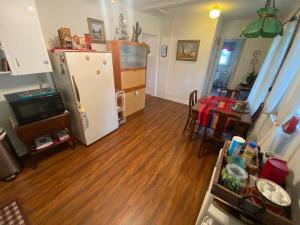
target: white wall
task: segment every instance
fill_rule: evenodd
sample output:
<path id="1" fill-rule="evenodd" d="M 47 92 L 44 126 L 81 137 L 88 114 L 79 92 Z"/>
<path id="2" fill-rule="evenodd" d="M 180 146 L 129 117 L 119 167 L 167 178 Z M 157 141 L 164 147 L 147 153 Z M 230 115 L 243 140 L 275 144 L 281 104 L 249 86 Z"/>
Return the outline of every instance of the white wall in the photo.
<path id="1" fill-rule="evenodd" d="M 103 20 L 105 24 L 106 37 L 107 41 L 113 39 L 116 27 L 118 27 L 119 21 L 119 14 L 122 13 L 124 14 L 128 24 L 128 33 L 131 38 L 132 30 L 132 26 L 137 21 L 139 21 L 143 32 L 154 34 L 160 34 L 160 18 L 142 12 L 138 12 L 125 5 L 120 4 L 120 1 L 115 1 L 114 5 L 111 0 L 74 0 L 70 1 L 52 0 L 36 0 L 39 15 L 47 46 L 51 48 L 55 46 L 60 46 L 57 36 L 58 36 L 57 31 L 60 27 L 70 27 L 72 35 L 82 36 L 86 33 L 89 33 L 87 21 L 87 17 Z M 96 44 L 94 47 L 99 49 L 106 50 L 105 46 Z"/>
<path id="2" fill-rule="evenodd" d="M 168 45 L 168 57 L 160 57 L 158 82 L 157 89 L 157 95 L 161 97 L 184 103 L 187 103 L 189 94 L 192 90 L 196 89 L 201 92 L 202 90 L 209 63 L 212 47 L 214 41 L 217 24 L 217 20 L 210 19 L 207 14 L 204 15 L 196 14 L 195 15 L 168 17 L 162 19 L 161 45 Z M 197 62 L 181 61 L 176 60 L 177 44 L 178 40 L 200 40 L 200 46 Z"/>
<path id="3" fill-rule="evenodd" d="M 258 48 L 262 53 L 258 59 L 260 60 L 256 66 L 256 72 L 258 72 L 266 55 L 271 44 L 273 39 L 259 38 L 254 39 L 246 39 L 244 44 L 236 70 L 231 79 L 229 84 L 229 88 L 236 88 L 238 84 L 245 81 L 245 79 L 248 75 L 248 73 L 252 72 L 253 68 L 249 61 L 253 58 L 253 52 Z M 248 24 L 252 20 L 244 19 L 242 20 L 228 20 L 223 21 L 224 23 L 221 36 L 223 40 L 226 39 L 232 39 L 239 38 L 242 30 L 244 26 Z"/>

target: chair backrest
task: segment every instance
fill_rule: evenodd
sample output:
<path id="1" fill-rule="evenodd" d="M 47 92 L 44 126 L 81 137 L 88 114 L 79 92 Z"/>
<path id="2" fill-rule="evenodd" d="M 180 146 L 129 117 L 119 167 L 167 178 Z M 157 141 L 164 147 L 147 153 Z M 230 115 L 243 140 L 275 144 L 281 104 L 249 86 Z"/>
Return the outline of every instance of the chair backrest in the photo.
<path id="1" fill-rule="evenodd" d="M 192 108 L 194 106 L 198 99 L 197 98 L 197 90 L 195 90 L 191 92 L 189 96 L 189 114 L 191 114 Z"/>
<path id="2" fill-rule="evenodd" d="M 219 91 L 219 96 L 221 96 L 233 98 L 237 99 L 239 94 L 239 90 L 235 89 L 233 89 L 221 88 L 220 93 Z"/>
<path id="3" fill-rule="evenodd" d="M 251 120 L 252 118 L 252 123 L 255 123 L 257 120 L 259 116 L 263 109 L 264 105 L 263 101 L 259 106 L 255 113 L 253 114 Z"/>
<path id="4" fill-rule="evenodd" d="M 226 123 L 230 120 L 233 123 L 231 132 L 234 134 L 235 134 L 236 128 L 239 124 L 241 119 L 241 117 L 230 113 L 226 113 L 218 110 L 216 109 L 214 109 L 209 111 L 208 122 L 205 129 L 209 128 L 210 124 L 214 117 L 218 116 L 216 117 L 218 118 L 214 129 L 213 136 L 216 138 L 221 139 L 219 140 L 223 139 L 223 135 L 225 131 L 227 131 L 228 124 Z"/>

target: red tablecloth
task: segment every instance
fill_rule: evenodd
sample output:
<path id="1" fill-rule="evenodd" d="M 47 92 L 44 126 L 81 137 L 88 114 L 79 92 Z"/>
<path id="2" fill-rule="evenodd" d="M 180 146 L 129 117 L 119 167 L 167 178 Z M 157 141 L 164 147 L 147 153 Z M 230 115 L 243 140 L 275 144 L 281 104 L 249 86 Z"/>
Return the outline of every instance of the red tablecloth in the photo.
<path id="1" fill-rule="evenodd" d="M 210 97 L 198 99 L 198 102 L 201 103 L 201 108 L 199 109 L 198 116 L 198 122 L 201 126 L 205 126 L 210 122 L 211 124 L 211 126 L 213 129 L 217 121 L 217 118 L 214 118 L 214 121 L 209 121 L 208 120 L 208 115 L 210 110 L 215 109 L 221 111 L 225 113 L 229 113 L 232 112 L 230 108 L 230 105 L 236 102 L 236 100 L 228 97 L 212 96 L 208 96 Z"/>

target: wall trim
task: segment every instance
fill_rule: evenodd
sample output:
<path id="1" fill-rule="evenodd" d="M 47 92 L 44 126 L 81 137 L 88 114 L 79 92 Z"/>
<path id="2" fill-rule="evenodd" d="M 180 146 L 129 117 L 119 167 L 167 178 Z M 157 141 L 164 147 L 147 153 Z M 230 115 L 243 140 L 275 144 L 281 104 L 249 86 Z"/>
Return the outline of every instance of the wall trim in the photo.
<path id="1" fill-rule="evenodd" d="M 178 99 L 170 97 L 159 95 L 155 96 L 161 98 L 168 100 L 179 103 L 187 105 L 189 104 L 188 101 L 180 99 Z"/>

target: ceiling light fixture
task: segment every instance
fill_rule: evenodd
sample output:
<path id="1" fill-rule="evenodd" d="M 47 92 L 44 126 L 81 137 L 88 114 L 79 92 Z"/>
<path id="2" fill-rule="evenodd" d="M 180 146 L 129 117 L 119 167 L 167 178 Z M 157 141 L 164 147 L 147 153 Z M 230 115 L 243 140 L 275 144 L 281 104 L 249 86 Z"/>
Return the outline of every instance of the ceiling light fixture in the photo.
<path id="1" fill-rule="evenodd" d="M 212 9 L 209 13 L 210 18 L 215 19 L 219 17 L 221 13 L 221 9 L 220 11 L 219 7 L 214 7 L 214 9 Z"/>

